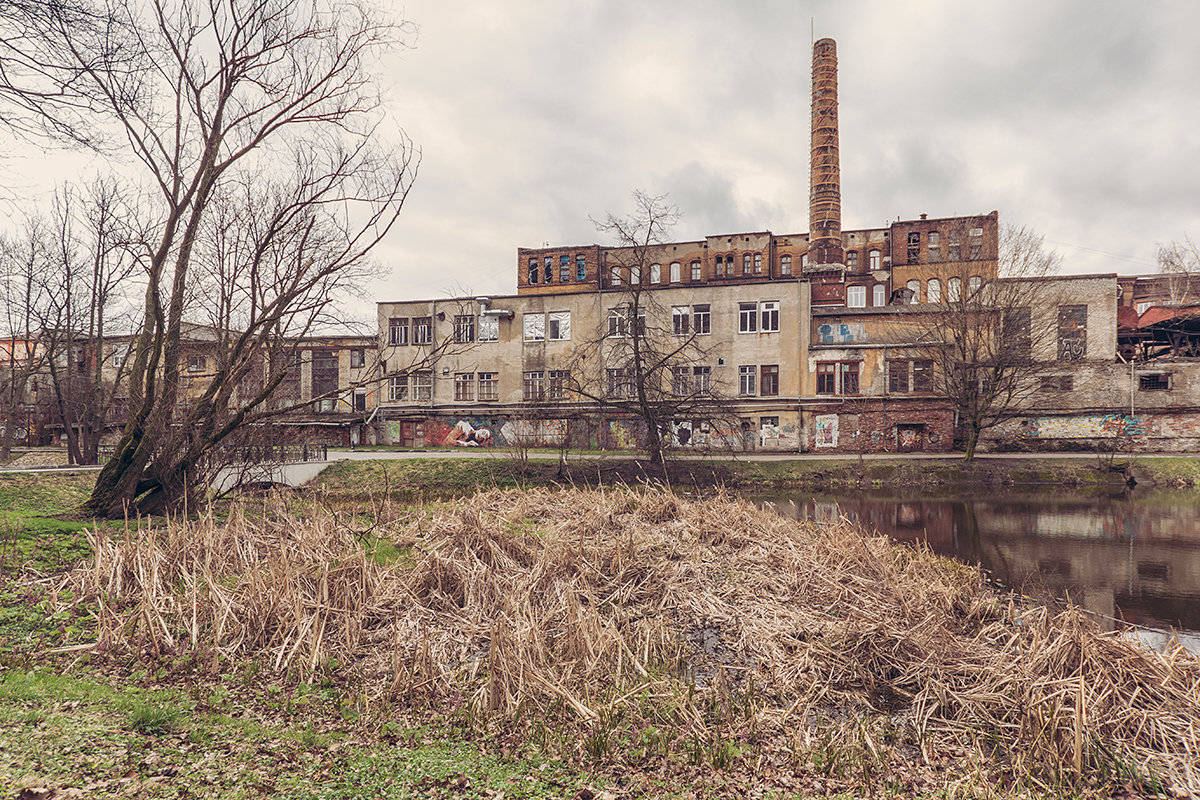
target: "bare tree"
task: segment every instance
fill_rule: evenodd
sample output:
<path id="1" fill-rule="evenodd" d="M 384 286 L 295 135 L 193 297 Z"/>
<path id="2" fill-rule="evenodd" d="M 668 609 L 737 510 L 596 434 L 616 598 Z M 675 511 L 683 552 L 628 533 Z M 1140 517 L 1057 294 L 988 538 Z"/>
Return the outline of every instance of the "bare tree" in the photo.
<path id="1" fill-rule="evenodd" d="M 921 364 L 921 371 L 912 378 L 925 384 L 923 388 L 945 399 L 955 410 L 966 461 L 973 459 L 981 434 L 1024 411 L 1038 389 L 1037 374 L 1045 369 L 1045 362 L 1057 358 L 1073 361 L 1083 355 L 1072 350 L 1072 337 L 1060 338 L 1057 321 L 1049 319 L 1047 309 L 1057 308 L 1054 287 L 1045 279 L 1058 270 L 1059 255 L 1044 250 L 1043 237 L 1026 228 L 1004 227 L 999 238 L 995 276 L 972 274 L 965 268 L 971 262 L 954 262 L 932 271 L 936 275 L 926 287 L 925 303 L 916 305 L 899 319 L 892 339 Z M 1068 353 L 1054 352 L 1066 346 Z"/>
<path id="2" fill-rule="evenodd" d="M 1170 304 L 1175 305 L 1184 305 L 1195 302 L 1200 298 L 1196 283 L 1200 283 L 1200 248 L 1190 237 L 1185 236 L 1183 240 L 1172 242 L 1168 245 L 1160 247 L 1158 253 L 1158 261 L 1162 275 L 1166 277 Z"/>
<path id="3" fill-rule="evenodd" d="M 663 198 L 636 191 L 634 212 L 625 218 L 611 215 L 596 223 L 598 230 L 616 240 L 616 247 L 607 250 L 602 281 L 608 281 L 609 288 L 602 296 L 600 328 L 577 349 L 571 367 L 571 391 L 583 400 L 639 420 L 644 428 L 651 462 L 664 463 L 675 420 L 701 420 L 723 428 L 731 416 L 712 379 L 702 333 L 707 333 L 708 317 L 678 316 L 662 303 L 652 279 L 652 267 L 671 260 L 660 248 L 667 242 L 666 236 L 678 218 L 678 211 Z"/>
<path id="4" fill-rule="evenodd" d="M 34 216 L 26 219 L 19 233 L 0 241 L 0 287 L 3 291 L 0 301 L 3 317 L 3 372 L 0 376 L 3 399 L 3 430 L 0 434 L 0 460 L 7 461 L 10 457 L 17 431 L 25 428 L 27 442 L 31 408 L 37 390 L 36 377 L 46 363 L 48 352 L 41 336 L 41 324 L 46 315 L 50 299 L 42 276 L 53 245 L 50 229 L 44 219 Z"/>
<path id="5" fill-rule="evenodd" d="M 374 145 L 380 120 L 366 62 L 397 33 L 360 4 L 327 2 L 295 3 L 288 0 L 122 0 L 106 5 L 97 25 L 74 30 L 64 16 L 37 20 L 36 37 L 6 43 L 37 65 L 36 100 L 22 106 L 49 129 L 88 143 L 121 143 L 120 150 L 157 192 L 143 212 L 153 221 L 152 237 L 140 258 L 145 271 L 144 318 L 130 358 L 130 417 L 112 458 L 102 470 L 84 511 L 97 515 L 122 515 L 132 506 L 150 512 L 187 499 L 195 488 L 194 465 L 226 436 L 255 417 L 285 372 L 272 370 L 259 393 L 234 403 L 235 388 L 288 331 L 308 329 L 328 307 L 321 293 L 360 264 L 397 218 L 416 170 L 416 153 L 405 138 L 386 148 Z M 181 400 L 182 333 L 196 281 L 191 271 L 205 245 L 201 237 L 215 204 L 231 202 L 250 218 L 239 269 L 246 278 L 238 311 L 244 324 L 229 341 L 224 363 L 189 403 L 182 419 L 174 419 Z M 3 95 L 30 100 L 29 84 L 9 87 Z"/>

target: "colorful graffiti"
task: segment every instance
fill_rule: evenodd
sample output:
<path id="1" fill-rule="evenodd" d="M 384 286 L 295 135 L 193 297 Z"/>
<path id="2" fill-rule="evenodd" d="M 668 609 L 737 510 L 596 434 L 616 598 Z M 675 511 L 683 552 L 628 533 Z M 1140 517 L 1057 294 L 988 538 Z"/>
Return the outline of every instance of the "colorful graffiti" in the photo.
<path id="1" fill-rule="evenodd" d="M 492 435 L 490 429 L 482 427 L 475 428 L 467 420 L 459 420 L 441 442 L 445 446 L 474 447 L 489 446 L 492 442 Z"/>
<path id="2" fill-rule="evenodd" d="M 542 447 L 564 447 L 570 439 L 566 420 L 540 420 L 516 419 L 503 422 L 500 430 L 505 441 L 511 445 Z"/>
<path id="3" fill-rule="evenodd" d="M 821 344 L 837 344 L 866 343 L 868 338 L 863 323 L 836 323 L 834 324 L 822 324 L 817 327 L 817 341 Z"/>
<path id="4" fill-rule="evenodd" d="M 1105 438 L 1116 438 L 1124 436 L 1140 436 L 1146 433 L 1143 418 L 1119 414 L 1068 417 L 1048 417 L 1027 419 L 1022 422 L 1021 433 L 1026 438 L 1049 439 Z"/>
<path id="5" fill-rule="evenodd" d="M 818 447 L 836 447 L 838 443 L 838 415 L 820 415 L 815 418 L 815 445 Z"/>

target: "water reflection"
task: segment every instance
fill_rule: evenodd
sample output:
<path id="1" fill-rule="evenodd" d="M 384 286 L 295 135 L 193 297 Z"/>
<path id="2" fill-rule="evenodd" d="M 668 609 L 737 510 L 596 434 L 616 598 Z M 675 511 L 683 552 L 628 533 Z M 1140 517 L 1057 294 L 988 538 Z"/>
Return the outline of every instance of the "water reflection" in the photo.
<path id="1" fill-rule="evenodd" d="M 1200 503 L 1177 496 L 1148 494 L 1139 496 L 1083 498 L 1032 496 L 1008 496 L 985 499 L 898 499 L 879 496 L 759 497 L 760 502 L 787 516 L 828 521 L 844 516 L 902 542 L 925 542 L 937 553 L 982 565 L 1000 584 L 1041 599 L 1066 597 L 1101 616 L 1112 629 L 1120 619 L 1139 625 L 1182 628 L 1195 637 L 1200 628 Z"/>

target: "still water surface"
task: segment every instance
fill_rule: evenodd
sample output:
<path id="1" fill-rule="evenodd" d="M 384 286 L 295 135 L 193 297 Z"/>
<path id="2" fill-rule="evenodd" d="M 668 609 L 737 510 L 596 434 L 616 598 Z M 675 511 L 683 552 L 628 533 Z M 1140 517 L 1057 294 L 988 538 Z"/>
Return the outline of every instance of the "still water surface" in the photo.
<path id="1" fill-rule="evenodd" d="M 843 516 L 904 543 L 926 542 L 934 552 L 983 566 L 997 582 L 1013 590 L 1041 599 L 1067 597 L 1095 614 L 1109 628 L 1120 627 L 1118 620 L 1153 628 L 1177 628 L 1190 650 L 1200 648 L 1200 504 L 1193 495 L 1131 491 L 1118 496 L 1072 496 L 1064 490 L 1052 496 L 1007 494 L 985 497 L 896 498 L 880 494 L 832 495 L 762 495 L 752 499 L 790 517 L 830 520 Z"/>

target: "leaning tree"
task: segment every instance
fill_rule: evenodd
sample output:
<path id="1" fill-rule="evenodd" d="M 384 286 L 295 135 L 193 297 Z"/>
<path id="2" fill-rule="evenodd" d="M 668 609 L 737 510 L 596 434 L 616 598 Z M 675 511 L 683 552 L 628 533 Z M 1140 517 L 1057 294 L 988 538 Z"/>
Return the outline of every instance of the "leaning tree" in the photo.
<path id="1" fill-rule="evenodd" d="M 0 24 L 0 49 L 11 68 L 0 72 L 0 102 L 22 113 L 22 133 L 33 131 L 103 151 L 125 174 L 153 189 L 139 211 L 147 238 L 139 255 L 145 289 L 140 308 L 142 319 L 129 356 L 130 410 L 124 431 L 83 509 L 90 514 L 114 516 L 136 510 L 155 511 L 186 500 L 195 488 L 198 464 L 223 440 L 270 409 L 266 402 L 295 360 L 277 356 L 283 341 L 312 330 L 397 218 L 416 171 L 417 153 L 402 133 L 379 143 L 383 119 L 368 64 L 401 33 L 362 4 L 323 0 L 118 0 L 94 5 L 88 0 L 43 4 L 1 0 L 7 16 Z M 222 285 L 238 330 L 221 338 L 222 358 L 195 398 L 181 394 L 182 333 L 206 271 L 236 272 L 236 279 Z M 208 230 L 218 208 L 235 209 L 237 249 L 223 255 Z M 255 392 L 237 391 L 250 380 Z"/>

